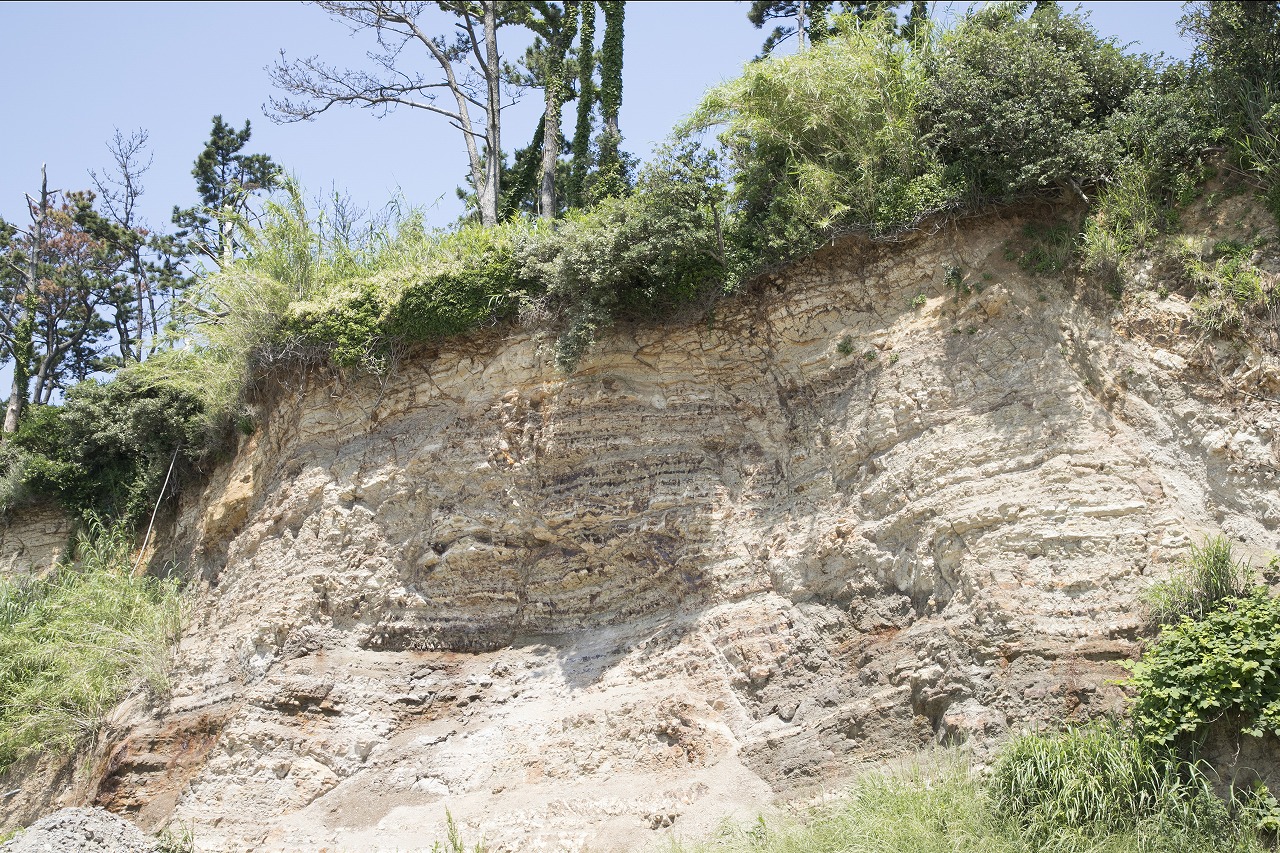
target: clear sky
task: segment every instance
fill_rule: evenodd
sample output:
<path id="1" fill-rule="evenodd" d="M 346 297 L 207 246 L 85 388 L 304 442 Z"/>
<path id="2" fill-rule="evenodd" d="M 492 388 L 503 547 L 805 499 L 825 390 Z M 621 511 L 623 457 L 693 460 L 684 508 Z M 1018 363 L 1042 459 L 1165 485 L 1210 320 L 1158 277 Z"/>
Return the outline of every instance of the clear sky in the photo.
<path id="1" fill-rule="evenodd" d="M 191 166 L 206 140 L 214 113 L 237 125 L 250 118 L 254 130 L 248 151 L 267 153 L 298 176 L 311 197 L 335 189 L 348 192 L 357 204 L 377 210 L 399 192 L 413 205 L 436 205 L 429 219 L 445 226 L 461 212 L 453 191 L 463 180 L 467 166 L 459 134 L 438 117 L 406 109 L 380 120 L 359 109 L 337 107 L 309 124 L 275 125 L 263 115 L 263 106 L 273 93 L 266 71 L 284 49 L 291 58 L 316 54 L 335 64 L 359 63 L 369 46 L 367 34 L 353 34 L 316 7 L 280 2 L 25 3 L 0 3 L 0 111 L 0 217 L 25 220 L 23 193 L 37 190 L 40 165 L 47 162 L 51 187 L 73 189 L 89 187 L 88 169 L 109 165 L 106 142 L 117 128 L 126 133 L 142 127 L 149 132 L 155 161 L 144 181 L 143 215 L 153 226 L 166 227 L 171 206 L 196 202 Z M 626 149 L 644 157 L 696 103 L 706 88 L 734 75 L 758 51 L 764 35 L 746 20 L 746 2 L 633 2 L 627 3 L 623 106 L 620 121 Z M 1176 33 L 1179 3 L 1082 3 L 1099 30 L 1141 50 L 1184 57 L 1190 48 Z M 526 145 L 540 111 L 536 92 L 504 117 L 504 148 Z M 937 14 L 965 9 L 965 5 L 937 3 Z M 513 60 L 523 51 L 512 46 L 503 52 Z"/>

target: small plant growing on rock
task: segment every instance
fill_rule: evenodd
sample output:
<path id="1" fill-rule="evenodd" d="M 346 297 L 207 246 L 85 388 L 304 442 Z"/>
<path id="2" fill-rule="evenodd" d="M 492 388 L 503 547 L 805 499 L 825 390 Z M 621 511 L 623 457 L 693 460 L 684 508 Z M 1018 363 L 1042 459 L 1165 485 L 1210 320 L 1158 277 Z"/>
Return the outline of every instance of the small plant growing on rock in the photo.
<path id="1" fill-rule="evenodd" d="M 1148 595 L 1148 604 L 1155 619 L 1164 624 L 1177 622 L 1184 616 L 1199 620 L 1225 602 L 1246 596 L 1255 583 L 1255 573 L 1248 561 L 1237 561 L 1233 556 L 1231 543 L 1224 536 L 1208 537 L 1200 547 L 1192 546 L 1190 553 L 1183 561 L 1180 567 L 1168 581 L 1154 585 Z"/>
<path id="2" fill-rule="evenodd" d="M 853 342 L 851 336 L 846 335 L 841 339 L 837 345 L 837 351 L 843 356 L 848 356 L 852 354 L 854 350 Z"/>

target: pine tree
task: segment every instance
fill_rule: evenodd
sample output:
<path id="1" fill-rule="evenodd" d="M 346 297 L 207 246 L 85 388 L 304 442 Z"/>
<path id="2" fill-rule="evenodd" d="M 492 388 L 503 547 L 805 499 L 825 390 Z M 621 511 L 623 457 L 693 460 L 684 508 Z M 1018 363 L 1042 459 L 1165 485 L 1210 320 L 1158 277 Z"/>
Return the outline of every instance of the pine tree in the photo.
<path id="1" fill-rule="evenodd" d="M 224 122 L 221 115 L 215 115 L 209 141 L 195 162 L 192 172 L 201 201 L 200 206 L 184 209 L 175 206 L 172 219 L 183 231 L 193 249 L 219 264 L 225 264 L 234 253 L 234 219 L 245 212 L 253 193 L 274 188 L 281 169 L 267 154 L 241 154 L 251 135 L 251 124 L 247 119 L 241 131 Z"/>

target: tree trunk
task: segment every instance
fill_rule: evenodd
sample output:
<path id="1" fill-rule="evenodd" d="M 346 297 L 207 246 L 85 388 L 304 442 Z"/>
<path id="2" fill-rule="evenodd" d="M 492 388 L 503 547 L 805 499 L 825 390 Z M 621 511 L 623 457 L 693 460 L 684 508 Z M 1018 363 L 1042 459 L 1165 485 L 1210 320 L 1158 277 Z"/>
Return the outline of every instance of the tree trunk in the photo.
<path id="1" fill-rule="evenodd" d="M 565 194 L 568 207 L 582 207 L 585 203 L 585 185 L 590 166 L 590 137 L 592 129 L 592 118 L 596 97 L 593 84 L 595 64 L 594 37 L 595 0 L 587 0 L 581 7 L 581 19 L 579 55 L 579 81 L 577 113 L 574 135 L 572 143 L 572 155 L 568 185 Z"/>
<path id="2" fill-rule="evenodd" d="M 542 146 L 541 181 L 539 211 L 540 218 L 548 220 L 555 218 L 557 210 L 555 186 L 555 173 L 560 151 L 560 133 L 561 113 L 566 85 L 564 77 L 564 62 L 569 46 L 576 33 L 577 9 L 578 3 L 566 2 L 561 26 L 554 43 L 549 43 L 546 69 L 544 122 Z"/>
<path id="3" fill-rule="evenodd" d="M 14 374 L 3 429 L 4 434 L 11 434 L 15 432 L 28 395 L 36 310 L 38 301 L 39 259 L 43 249 L 43 226 L 48 214 L 49 202 L 46 167 L 42 165 L 41 173 L 42 177 L 40 199 L 37 209 L 32 212 L 33 223 L 32 238 L 25 281 L 25 293 L 16 303 L 21 306 L 19 319 L 15 325 L 14 358 Z"/>
<path id="4" fill-rule="evenodd" d="M 626 190 L 619 148 L 621 140 L 618 117 L 622 98 L 624 3 L 620 0 L 605 0 L 601 5 L 606 20 L 602 47 L 600 99 L 603 127 L 600 139 L 598 186 L 595 195 L 600 198 L 621 196 Z"/>
<path id="5" fill-rule="evenodd" d="M 479 202 L 482 224 L 486 226 L 495 226 L 498 222 L 498 200 L 500 192 L 501 147 L 500 128 L 501 97 L 500 78 L 500 57 L 498 52 L 496 34 L 497 25 L 496 0 L 486 0 L 482 3 L 485 56 L 484 71 L 487 89 L 486 112 L 486 141 L 485 174 L 483 183 L 478 189 Z"/>

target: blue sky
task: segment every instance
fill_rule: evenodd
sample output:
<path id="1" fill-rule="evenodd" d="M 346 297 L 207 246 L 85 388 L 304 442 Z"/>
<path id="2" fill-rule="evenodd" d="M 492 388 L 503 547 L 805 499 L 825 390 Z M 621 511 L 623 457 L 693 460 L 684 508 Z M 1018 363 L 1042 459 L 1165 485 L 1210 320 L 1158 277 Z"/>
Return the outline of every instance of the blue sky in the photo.
<path id="1" fill-rule="evenodd" d="M 215 112 L 235 124 L 254 123 L 250 150 L 269 154 L 296 174 L 312 196 L 342 189 L 358 204 L 376 210 L 400 192 L 411 205 L 435 205 L 428 219 L 445 226 L 461 212 L 453 191 L 462 181 L 467 167 L 460 136 L 438 117 L 406 109 L 380 120 L 358 109 L 335 109 L 308 124 L 274 125 L 261 110 L 273 93 L 266 71 L 284 49 L 292 57 L 316 54 L 336 64 L 359 63 L 368 44 L 314 6 L 280 3 L 0 3 L 0 114 L 6 118 L 0 140 L 0 217 L 25 219 L 23 193 L 37 189 L 41 162 L 48 164 L 51 187 L 73 189 L 89 187 L 88 168 L 104 168 L 110 160 L 105 144 L 115 130 L 148 130 L 155 160 L 144 182 L 143 214 L 153 226 L 166 227 L 171 205 L 195 203 L 191 166 L 206 138 Z M 695 104 L 706 88 L 734 75 L 758 50 L 764 35 L 746 20 L 746 2 L 646 2 L 628 2 L 622 126 L 625 148 L 644 157 Z M 1180 3 L 1082 3 L 1099 30 L 1141 50 L 1184 57 L 1190 49 L 1175 30 Z M 526 144 L 540 111 L 535 93 L 504 116 L 504 148 Z M 961 12 L 966 5 L 937 3 L 936 14 Z M 514 59 L 522 50 L 513 44 L 503 52 Z"/>

